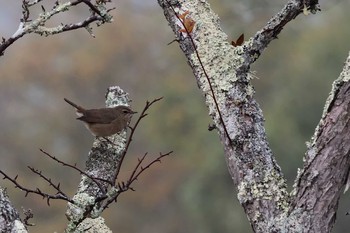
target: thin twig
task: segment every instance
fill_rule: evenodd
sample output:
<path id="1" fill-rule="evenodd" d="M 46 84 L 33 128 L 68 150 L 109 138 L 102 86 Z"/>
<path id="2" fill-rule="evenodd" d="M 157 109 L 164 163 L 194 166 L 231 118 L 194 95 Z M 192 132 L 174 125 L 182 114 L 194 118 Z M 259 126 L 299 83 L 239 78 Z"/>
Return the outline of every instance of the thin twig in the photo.
<path id="1" fill-rule="evenodd" d="M 138 162 L 130 176 L 127 183 L 131 183 L 130 181 L 132 180 L 136 173 L 138 169 L 139 168 L 146 157 L 148 153 L 145 153 L 142 157 L 138 159 Z"/>
<path id="2" fill-rule="evenodd" d="M 160 155 L 149 163 L 144 167 L 141 166 L 144 160 L 147 155 L 147 153 L 145 153 L 142 157 L 138 159 L 138 162 L 130 176 L 126 182 L 120 182 L 115 186 L 118 190 L 119 191 L 114 194 L 115 195 L 108 198 L 107 196 L 103 197 L 102 196 L 103 200 L 107 198 L 109 199 L 101 206 L 102 210 L 106 209 L 112 202 L 116 202 L 120 194 L 129 190 L 136 191 L 130 186 L 132 185 L 134 181 L 136 181 L 141 174 L 148 169 L 154 164 L 157 162 L 161 162 L 161 159 L 166 156 L 168 156 L 174 152 L 172 151 L 169 152 L 164 154 L 160 153 Z M 101 201 L 101 197 L 100 199 L 97 201 Z"/>
<path id="3" fill-rule="evenodd" d="M 105 6 L 101 6 L 101 4 L 97 7 L 87 0 L 77 0 L 69 2 L 60 3 L 56 0 L 53 7 L 49 11 L 42 7 L 43 12 L 35 19 L 31 20 L 29 18 L 30 14 L 30 10 L 29 8 L 41 2 L 43 0 L 34 0 L 30 2 L 26 0 L 22 0 L 22 16 L 17 30 L 11 37 L 7 39 L 3 38 L 0 44 L 0 56 L 2 56 L 7 48 L 15 42 L 22 37 L 27 34 L 34 33 L 44 36 L 54 35 L 60 33 L 69 31 L 81 28 L 86 28 L 92 36 L 92 31 L 90 25 L 93 22 L 97 22 L 97 26 L 98 26 L 107 22 L 112 22 L 112 16 L 108 13 L 116 8 L 105 8 Z M 67 24 L 61 24 L 55 27 L 46 27 L 46 23 L 55 15 L 70 10 L 70 8 L 80 4 L 85 4 L 90 10 L 90 16 L 79 22 Z"/>
<path id="4" fill-rule="evenodd" d="M 74 165 L 69 164 L 64 162 L 60 160 L 54 156 L 53 156 L 47 152 L 42 149 L 39 149 L 42 153 L 58 163 L 63 165 L 64 166 L 71 168 L 74 170 L 75 170 L 89 178 L 99 187 L 102 192 L 104 192 L 104 190 L 102 186 L 98 181 L 106 182 L 107 183 L 111 185 L 114 185 L 108 180 L 96 177 L 94 177 L 83 171 L 76 166 L 76 164 Z"/>
<path id="5" fill-rule="evenodd" d="M 60 188 L 60 184 L 59 182 L 56 186 L 52 181 L 52 180 L 44 175 L 43 175 L 42 171 L 40 171 L 32 167 L 28 166 L 28 167 L 31 171 L 39 176 L 49 184 L 49 186 L 52 186 L 57 192 L 58 193 L 63 194 L 61 195 L 67 196 Z"/>
<path id="6" fill-rule="evenodd" d="M 157 162 L 161 162 L 161 159 L 164 157 L 169 155 L 173 153 L 173 151 L 171 151 L 165 154 L 160 154 L 159 156 L 144 167 L 141 167 L 140 171 L 135 174 L 134 172 L 133 172 L 128 181 L 127 184 L 129 186 L 136 180 L 137 180 L 140 175 L 146 170 L 151 167 L 151 166 Z M 145 154 L 142 159 L 137 166 L 138 169 L 138 167 L 142 162 L 146 156 L 146 154 Z"/>
<path id="7" fill-rule="evenodd" d="M 131 128 L 131 132 L 127 141 L 125 149 L 121 157 L 121 159 L 118 165 L 117 172 L 116 170 L 115 176 L 113 180 L 113 185 L 115 185 L 117 178 L 118 175 L 122 164 L 129 147 L 133 138 L 133 136 L 137 127 L 142 119 L 148 115 L 146 112 L 153 104 L 163 99 L 163 97 L 159 97 L 161 98 L 157 98 L 152 101 L 151 102 L 147 101 L 145 106 L 139 117 L 133 127 L 129 127 Z"/>
<path id="8" fill-rule="evenodd" d="M 56 195 L 52 195 L 47 193 L 42 192 L 39 188 L 33 189 L 27 188 L 17 182 L 18 175 L 15 176 L 15 178 L 12 178 L 5 173 L 1 169 L 0 172 L 4 177 L 3 179 L 7 179 L 15 185 L 15 188 L 19 188 L 21 190 L 25 192 L 25 197 L 27 197 L 29 193 L 33 193 L 43 197 L 43 199 L 47 198 L 47 203 L 50 207 L 50 199 L 64 200 L 69 202 L 73 204 L 75 204 L 73 200 L 69 198 L 65 195 L 61 193 L 57 193 Z"/>

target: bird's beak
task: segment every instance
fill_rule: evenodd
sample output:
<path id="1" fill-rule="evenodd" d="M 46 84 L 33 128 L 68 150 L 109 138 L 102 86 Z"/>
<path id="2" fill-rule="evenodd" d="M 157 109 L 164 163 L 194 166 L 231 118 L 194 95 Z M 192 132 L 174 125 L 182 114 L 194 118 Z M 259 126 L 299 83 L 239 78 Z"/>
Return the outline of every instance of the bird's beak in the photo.
<path id="1" fill-rule="evenodd" d="M 134 111 L 131 111 L 131 114 L 136 114 L 138 112 Z"/>

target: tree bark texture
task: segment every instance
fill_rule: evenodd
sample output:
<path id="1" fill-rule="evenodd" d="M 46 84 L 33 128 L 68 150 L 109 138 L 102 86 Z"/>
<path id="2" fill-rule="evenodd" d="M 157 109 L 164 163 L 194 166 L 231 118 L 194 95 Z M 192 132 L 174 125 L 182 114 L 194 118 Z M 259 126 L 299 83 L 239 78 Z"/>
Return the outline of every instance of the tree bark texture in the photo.
<path id="1" fill-rule="evenodd" d="M 300 14 L 310 12 L 314 13 L 318 10 L 317 1 L 291 1 L 259 31 L 241 46 L 234 47 L 227 40 L 227 36 L 220 27 L 218 17 L 211 9 L 208 3 L 204 0 L 158 0 L 159 5 L 163 8 L 165 17 L 173 30 L 176 38 L 192 69 L 199 87 L 203 94 L 211 116 L 216 127 L 225 150 L 225 156 L 229 171 L 234 183 L 238 189 L 238 198 L 255 232 L 329 232 L 334 223 L 338 200 L 349 170 L 349 92 L 349 58 L 340 78 L 335 82 L 320 123 L 311 142 L 305 158 L 304 168 L 299 174 L 295 184 L 295 189 L 290 195 L 286 189 L 286 182 L 280 168 L 276 162 L 266 138 L 263 114 L 257 102 L 254 98 L 254 89 L 250 81 L 253 77 L 250 72 L 250 65 L 257 60 L 263 51 L 272 40 L 276 38 L 286 24 Z M 191 28 L 186 25 L 187 21 L 193 24 Z"/>
<path id="2" fill-rule="evenodd" d="M 19 233 L 27 233 L 26 227 L 25 226 L 20 218 L 18 211 L 13 207 L 4 188 L 0 187 L 0 232 Z"/>

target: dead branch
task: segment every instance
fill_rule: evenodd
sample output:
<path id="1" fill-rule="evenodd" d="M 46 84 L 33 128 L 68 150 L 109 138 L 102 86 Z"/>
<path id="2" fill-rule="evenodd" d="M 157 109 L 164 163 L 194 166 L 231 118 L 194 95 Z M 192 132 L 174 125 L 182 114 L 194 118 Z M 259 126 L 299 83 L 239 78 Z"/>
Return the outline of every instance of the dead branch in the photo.
<path id="1" fill-rule="evenodd" d="M 48 36 L 81 28 L 85 28 L 90 34 L 90 35 L 94 37 L 92 30 L 91 23 L 96 22 L 98 27 L 99 26 L 105 23 L 109 23 L 113 21 L 113 17 L 108 13 L 115 8 L 106 8 L 106 1 L 98 1 L 95 6 L 91 1 L 86 0 L 82 0 L 70 1 L 62 3 L 56 1 L 50 10 L 46 10 L 42 5 L 42 12 L 38 15 L 36 19 L 30 19 L 30 15 L 31 13 L 30 8 L 34 6 L 43 1 L 44 0 L 35 0 L 31 2 L 24 0 L 22 2 L 22 16 L 17 30 L 10 38 L 6 39 L 2 36 L 2 41 L 0 44 L 0 56 L 3 55 L 5 50 L 16 41 L 22 37 L 27 34 L 34 33 L 38 34 L 42 36 Z M 47 27 L 45 26 L 52 17 L 66 11 L 69 11 L 71 8 L 81 4 L 83 4 L 87 6 L 91 14 L 83 20 L 79 22 L 64 24 L 57 25 L 56 27 Z"/>
<path id="2" fill-rule="evenodd" d="M 106 209 L 112 202 L 116 202 L 119 195 L 129 190 L 135 191 L 135 190 L 132 186 L 132 185 L 139 177 L 142 173 L 143 173 L 153 165 L 158 162 L 161 162 L 161 159 L 172 154 L 174 152 L 172 151 L 171 151 L 164 154 L 160 153 L 160 155 L 144 166 L 141 165 L 144 161 L 147 155 L 147 153 L 146 153 L 140 158 L 139 158 L 137 163 L 131 174 L 127 180 L 126 182 L 122 181 L 117 183 L 115 187 L 117 191 L 114 195 L 112 195 L 109 197 L 106 196 L 106 201 L 101 207 L 102 210 Z"/>
<path id="3" fill-rule="evenodd" d="M 17 188 L 25 192 L 25 197 L 27 197 L 29 193 L 37 194 L 38 195 L 43 197 L 44 200 L 46 197 L 47 203 L 50 207 L 50 199 L 63 200 L 74 204 L 74 201 L 71 199 L 60 190 L 57 194 L 50 194 L 43 192 L 38 188 L 34 189 L 27 188 L 17 182 L 18 175 L 17 175 L 13 178 L 12 178 L 5 173 L 1 169 L 0 172 L 4 177 L 3 179 L 7 179 L 8 180 L 15 185 L 15 188 Z"/>
<path id="4" fill-rule="evenodd" d="M 149 108 L 155 103 L 163 99 L 163 97 L 162 97 L 152 100 L 151 102 L 147 101 L 146 100 L 146 104 L 140 115 L 136 121 L 134 125 L 135 126 L 129 127 L 131 130 L 131 131 L 127 141 L 125 149 L 121 157 L 121 159 L 117 169 L 117 171 L 115 174 L 114 180 L 114 184 L 112 185 L 115 185 L 115 183 L 124 159 L 126 154 L 133 139 L 133 136 L 136 130 L 136 129 L 143 118 L 145 118 L 148 114 L 146 113 Z"/>

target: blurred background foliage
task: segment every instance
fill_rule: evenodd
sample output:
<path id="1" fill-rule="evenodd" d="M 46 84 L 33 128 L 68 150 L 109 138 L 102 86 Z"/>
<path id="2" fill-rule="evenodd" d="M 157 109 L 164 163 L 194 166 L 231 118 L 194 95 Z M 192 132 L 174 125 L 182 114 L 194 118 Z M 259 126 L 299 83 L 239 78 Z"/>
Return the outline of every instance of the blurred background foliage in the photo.
<path id="1" fill-rule="evenodd" d="M 83 167 L 93 138 L 80 122 L 76 121 L 73 109 L 63 101 L 64 96 L 86 107 L 103 107 L 105 90 L 112 85 L 118 85 L 131 94 L 133 108 L 140 111 L 147 101 L 164 95 L 164 100 L 153 107 L 139 129 L 122 170 L 123 178 L 131 172 L 139 156 L 147 152 L 151 155 L 174 150 L 175 154 L 151 169 L 142 176 L 134 187 L 136 191 L 122 195 L 117 203 L 103 213 L 109 225 L 114 232 L 163 232 L 172 233 L 199 232 L 203 233 L 222 232 L 252 232 L 244 213 L 236 198 L 236 190 L 227 171 L 221 144 L 215 131 L 209 132 L 206 127 L 211 123 L 207 110 L 190 69 L 176 43 L 167 45 L 174 37 L 156 1 L 132 0 L 115 1 L 115 22 L 93 30 L 97 38 L 91 38 L 84 29 L 46 38 L 35 35 L 25 36 L 8 49 L 0 62 L 0 157 L 0 168 L 13 176 L 19 174 L 19 180 L 29 186 L 52 192 L 42 180 L 28 171 L 27 165 L 36 167 L 61 184 L 62 189 L 72 196 L 80 179 L 79 174 L 55 163 L 39 153 L 39 147 L 65 161 Z M 350 21 L 349 2 L 344 0 L 328 2 L 321 0 L 322 11 L 315 15 L 306 16 L 301 15 L 287 25 L 277 40 L 273 41 L 253 67 L 258 78 L 254 80 L 257 98 L 264 112 L 268 137 L 275 155 L 291 186 L 295 178 L 297 169 L 302 166 L 302 157 L 306 150 L 305 141 L 310 139 L 318 122 L 332 82 L 340 73 L 349 49 L 350 30 L 346 22 Z M 213 9 L 220 16 L 223 30 L 234 40 L 243 32 L 247 38 L 252 36 L 286 3 L 277 0 L 259 1 L 218 0 L 210 2 Z M 66 204 L 62 201 L 52 201 L 49 208 L 41 198 L 31 195 L 24 199 L 24 193 L 16 189 L 8 181 L 1 181 L 1 185 L 6 187 L 15 206 L 33 209 L 35 226 L 30 228 L 31 232 L 62 232 L 66 223 L 65 214 Z M 20 1 L 0 0 L 0 22 L 1 36 L 8 38 L 17 29 L 21 12 Z M 342 197 L 334 232 L 346 232 L 349 226 L 349 217 L 344 214 L 350 209 L 349 192 Z M 55 19 L 52 24 L 80 19 L 85 15 L 83 9 L 77 9 Z"/>

